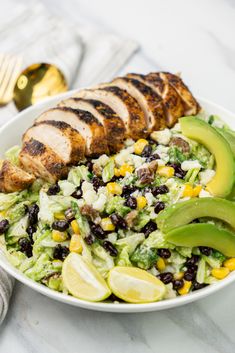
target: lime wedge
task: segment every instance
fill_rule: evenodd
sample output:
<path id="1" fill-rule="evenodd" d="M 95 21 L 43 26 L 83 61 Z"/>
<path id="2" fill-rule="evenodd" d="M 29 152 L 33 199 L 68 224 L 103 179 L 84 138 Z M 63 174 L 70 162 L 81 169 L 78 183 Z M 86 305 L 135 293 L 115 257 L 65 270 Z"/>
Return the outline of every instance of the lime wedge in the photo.
<path id="1" fill-rule="evenodd" d="M 63 263 L 62 274 L 63 282 L 65 286 L 72 295 L 77 298 L 89 301 L 101 301 L 107 298 L 111 293 L 111 292 L 104 279 L 92 264 L 86 261 L 81 255 L 74 253 L 70 253 Z"/>
<path id="2" fill-rule="evenodd" d="M 157 278 L 149 273 L 145 271 L 138 268 L 132 267 L 115 267 L 110 271 L 108 279 L 108 283 L 113 293 L 118 297 L 127 302 L 134 303 L 141 303 L 154 302 L 162 299 L 165 293 L 166 289 L 165 285 Z"/>

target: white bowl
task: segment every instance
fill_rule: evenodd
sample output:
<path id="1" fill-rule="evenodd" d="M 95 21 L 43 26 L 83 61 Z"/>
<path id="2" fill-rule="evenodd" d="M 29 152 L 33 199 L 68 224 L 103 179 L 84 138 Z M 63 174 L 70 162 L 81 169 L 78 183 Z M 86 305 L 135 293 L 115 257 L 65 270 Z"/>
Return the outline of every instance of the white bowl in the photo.
<path id="1" fill-rule="evenodd" d="M 143 304 L 126 304 L 122 303 L 118 304 L 108 303 L 96 303 L 80 300 L 68 295 L 63 294 L 52 290 L 41 284 L 35 282 L 28 278 L 10 264 L 3 252 L 0 249 L 0 266 L 7 272 L 21 282 L 35 290 L 49 297 L 62 302 L 72 305 L 88 309 L 100 311 L 124 313 L 156 311 L 166 309 L 183 305 L 187 303 L 192 302 L 205 297 L 215 292 L 231 283 L 235 280 L 235 271 L 231 273 L 228 277 L 216 283 L 198 291 L 193 292 L 188 295 L 153 303 Z M 8 148 L 16 144 L 20 143 L 22 134 L 32 123 L 35 118 L 46 109 L 47 109 L 55 105 L 58 101 L 71 95 L 71 91 L 55 97 L 53 97 L 27 109 L 17 115 L 0 129 L 0 153 L 2 156 Z M 226 123 L 235 129 L 235 115 L 221 107 L 204 99 L 198 99 L 202 107 L 209 113 L 221 116 Z"/>

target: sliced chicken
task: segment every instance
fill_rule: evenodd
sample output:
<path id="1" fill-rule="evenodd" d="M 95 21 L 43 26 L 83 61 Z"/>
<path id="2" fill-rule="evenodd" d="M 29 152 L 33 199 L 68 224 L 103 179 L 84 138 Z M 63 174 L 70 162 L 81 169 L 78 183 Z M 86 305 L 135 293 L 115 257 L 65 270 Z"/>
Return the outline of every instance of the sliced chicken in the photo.
<path id="1" fill-rule="evenodd" d="M 34 176 L 26 172 L 9 161 L 8 160 L 4 160 L 1 164 L 0 173 L 0 191 L 3 192 L 13 192 L 22 190 L 27 188 L 34 182 L 35 178 Z"/>
<path id="2" fill-rule="evenodd" d="M 58 106 L 65 106 L 86 111 L 93 115 L 103 126 L 105 132 L 109 150 L 111 153 L 115 153 L 120 150 L 123 146 L 124 138 L 125 138 L 126 130 L 123 122 L 121 118 L 108 106 L 100 101 L 91 99 L 85 99 L 73 97 L 61 102 Z"/>
<path id="3" fill-rule="evenodd" d="M 144 112 L 147 126 L 149 132 L 162 129 L 166 127 L 167 119 L 163 99 L 149 86 L 140 81 L 130 77 L 122 77 L 114 80 L 111 84 L 116 86 L 127 91 L 130 95 L 136 99 Z"/>
<path id="4" fill-rule="evenodd" d="M 124 123 L 127 132 L 127 136 L 134 139 L 138 139 L 147 135 L 147 125 L 146 125 L 144 113 L 139 104 L 127 91 L 121 89 L 115 86 L 110 86 L 108 87 L 100 88 L 88 90 L 83 90 L 74 95 L 75 96 L 81 98 L 98 100 L 106 104 L 120 116 Z"/>
<path id="5" fill-rule="evenodd" d="M 67 177 L 68 169 L 64 162 L 51 148 L 36 140 L 32 138 L 27 141 L 24 141 L 22 149 L 19 155 L 19 160 L 21 165 L 24 169 L 38 177 L 50 182 L 53 183 L 62 178 Z"/>
<path id="6" fill-rule="evenodd" d="M 184 106 L 183 102 L 178 94 L 174 88 L 169 84 L 167 80 L 163 80 L 158 73 L 151 73 L 147 75 L 133 74 L 128 74 L 127 76 L 138 80 L 142 82 L 150 87 L 156 91 L 156 93 L 162 97 L 166 109 L 167 119 L 167 125 L 170 127 L 176 123 L 180 117 L 184 115 Z"/>
<path id="7" fill-rule="evenodd" d="M 201 109 L 199 104 L 193 96 L 189 89 L 184 83 L 181 78 L 177 75 L 172 74 L 168 72 L 163 72 L 159 74 L 164 80 L 167 79 L 171 86 L 175 88 L 175 89 L 182 99 L 185 104 L 185 115 L 193 115 L 197 114 L 200 110 Z"/>
<path id="8" fill-rule="evenodd" d="M 80 161 L 84 159 L 85 147 L 85 142 L 82 136 L 74 129 L 68 124 L 60 121 L 49 120 L 40 122 L 27 130 L 23 137 L 23 141 L 28 141 L 32 138 L 40 142 L 49 147 L 62 159 L 65 164 L 75 164 Z"/>
<path id="9" fill-rule="evenodd" d="M 65 106 L 51 109 L 41 115 L 35 122 L 41 123 L 47 121 L 47 123 L 54 124 L 53 121 L 57 124 L 69 124 L 70 129 L 73 131 L 74 135 L 78 135 L 81 139 L 78 142 L 78 147 L 83 150 L 84 154 L 84 148 L 86 149 L 85 152 L 86 156 L 94 156 L 104 154 L 109 152 L 105 133 L 104 129 L 101 123 L 90 113 L 86 111 L 77 109 L 73 109 Z M 76 151 L 77 159 L 75 162 L 81 160 L 81 153 L 78 155 Z M 67 105 L 65 104 L 62 101 L 61 105 Z M 65 148 L 61 145 L 62 149 Z"/>

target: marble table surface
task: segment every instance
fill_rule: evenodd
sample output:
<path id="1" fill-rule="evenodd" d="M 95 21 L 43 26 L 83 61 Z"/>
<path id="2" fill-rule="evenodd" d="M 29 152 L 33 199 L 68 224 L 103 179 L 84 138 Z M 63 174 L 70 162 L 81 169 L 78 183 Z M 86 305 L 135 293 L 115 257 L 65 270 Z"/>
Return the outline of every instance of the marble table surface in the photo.
<path id="1" fill-rule="evenodd" d="M 166 353 L 197 353 L 201 352 L 214 353 L 235 353 L 234 321 L 235 315 L 235 283 L 215 294 L 207 298 L 186 306 L 161 312 L 141 314 L 115 314 L 94 312 L 72 307 L 51 300 L 18 283 L 17 282 L 12 298 L 9 312 L 0 330 L 0 353 L 73 353 L 77 352 L 90 353 L 118 353 L 122 352 L 133 353 L 157 352 Z M 47 10 L 75 22 L 77 14 L 104 28 L 137 40 L 141 46 L 141 51 L 128 62 L 123 71 L 134 71 L 145 72 L 160 68 L 177 72 L 180 71 L 194 93 L 214 101 L 235 112 L 234 86 L 235 78 L 235 0 L 164 0 L 123 0 L 115 1 L 101 0 L 97 1 L 75 0 L 44 0 Z"/>

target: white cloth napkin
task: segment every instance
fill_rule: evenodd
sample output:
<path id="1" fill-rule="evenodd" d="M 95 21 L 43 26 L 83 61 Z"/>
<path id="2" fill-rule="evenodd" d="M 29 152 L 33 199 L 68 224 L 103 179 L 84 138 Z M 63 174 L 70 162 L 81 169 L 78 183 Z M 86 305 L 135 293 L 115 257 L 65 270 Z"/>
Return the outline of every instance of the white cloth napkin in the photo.
<path id="1" fill-rule="evenodd" d="M 79 13 L 77 23 L 67 23 L 60 19 L 51 16 L 46 8 L 39 2 L 33 0 L 25 2 L 9 0 L 1 4 L 0 21 L 0 53 L 14 53 L 23 55 L 23 68 L 33 63 L 45 62 L 54 64 L 58 66 L 64 74 L 70 87 L 83 87 L 100 82 L 110 80 L 122 67 L 131 56 L 138 48 L 136 42 L 126 39 L 121 38 L 116 35 L 104 32 L 93 26 L 84 23 L 83 19 L 79 20 Z M 4 271 L 0 269 L 0 324 L 6 314 L 13 285 L 13 281 Z M 12 102 L 6 107 L 0 109 L 0 125 L 7 121 L 17 112 Z"/>

